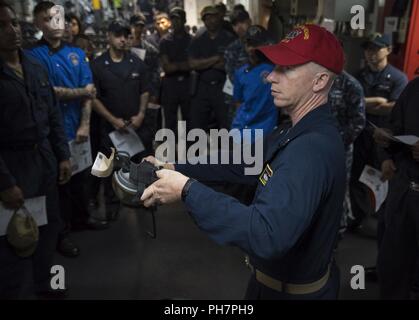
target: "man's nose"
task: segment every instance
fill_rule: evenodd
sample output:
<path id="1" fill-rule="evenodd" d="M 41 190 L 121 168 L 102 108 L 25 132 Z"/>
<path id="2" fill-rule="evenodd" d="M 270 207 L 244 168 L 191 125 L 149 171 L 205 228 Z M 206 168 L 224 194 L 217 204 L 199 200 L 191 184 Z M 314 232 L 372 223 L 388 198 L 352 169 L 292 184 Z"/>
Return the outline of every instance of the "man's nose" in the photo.
<path id="1" fill-rule="evenodd" d="M 268 83 L 272 83 L 273 82 L 274 72 L 273 70 L 272 72 L 271 72 L 266 76 L 266 80 Z"/>
<path id="2" fill-rule="evenodd" d="M 14 26 L 12 23 L 10 23 L 7 28 L 6 31 L 7 29 L 7 33 L 13 34 L 17 35 L 19 31 L 19 25 Z"/>

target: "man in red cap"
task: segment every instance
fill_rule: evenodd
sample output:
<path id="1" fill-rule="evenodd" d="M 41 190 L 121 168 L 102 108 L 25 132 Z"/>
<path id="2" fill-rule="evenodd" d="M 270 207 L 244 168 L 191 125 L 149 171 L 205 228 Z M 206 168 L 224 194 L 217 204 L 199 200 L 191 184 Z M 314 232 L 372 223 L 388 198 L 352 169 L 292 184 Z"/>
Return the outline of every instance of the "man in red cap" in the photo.
<path id="1" fill-rule="evenodd" d="M 146 206 L 172 202 L 182 199 L 196 224 L 216 242 L 240 247 L 248 256 L 247 262 L 252 274 L 246 294 L 247 299 L 336 299 L 339 291 L 339 272 L 332 255 L 336 243 L 342 210 L 346 179 L 344 145 L 327 101 L 328 93 L 335 75 L 342 71 L 344 60 L 341 45 L 335 37 L 323 28 L 313 25 L 305 25 L 297 28 L 277 45 L 259 48 L 276 66 L 267 79 L 271 84 L 275 105 L 288 113 L 292 121 L 290 128 L 275 130 L 266 141 L 263 168 L 258 176 L 245 176 L 245 165 L 195 165 L 163 164 L 166 169 L 156 172 L 160 179 L 146 190 L 141 199 Z M 247 206 L 224 194 L 218 193 L 204 185 L 202 181 L 226 181 L 236 183 L 257 184 L 256 194 L 251 205 Z M 155 158 L 148 158 L 155 163 L 161 165 Z"/>

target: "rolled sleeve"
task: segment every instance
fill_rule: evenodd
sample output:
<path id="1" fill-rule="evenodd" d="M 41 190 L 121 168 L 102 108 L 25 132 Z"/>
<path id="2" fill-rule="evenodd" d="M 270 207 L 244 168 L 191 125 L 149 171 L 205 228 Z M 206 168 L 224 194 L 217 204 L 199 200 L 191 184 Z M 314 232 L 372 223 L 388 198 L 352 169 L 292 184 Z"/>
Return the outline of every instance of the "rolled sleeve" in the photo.
<path id="1" fill-rule="evenodd" d="M 80 68 L 80 72 L 79 87 L 84 87 L 90 84 L 93 84 L 93 79 L 92 72 L 90 68 L 89 64 L 85 55 L 81 50 L 80 56 L 81 54 Z"/>
<path id="2" fill-rule="evenodd" d="M 398 100 L 399 97 L 405 88 L 408 82 L 408 80 L 405 74 L 401 74 L 396 80 L 394 84 L 393 89 L 390 96 L 390 101 L 394 101 Z"/>

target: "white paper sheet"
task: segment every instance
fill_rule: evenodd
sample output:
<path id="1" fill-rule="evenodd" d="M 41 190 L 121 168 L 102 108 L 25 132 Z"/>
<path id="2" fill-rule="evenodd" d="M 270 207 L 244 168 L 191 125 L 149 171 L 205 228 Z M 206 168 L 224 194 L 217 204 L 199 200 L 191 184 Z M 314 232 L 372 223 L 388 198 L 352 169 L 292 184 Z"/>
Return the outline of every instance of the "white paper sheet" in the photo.
<path id="1" fill-rule="evenodd" d="M 359 181 L 363 183 L 369 187 L 374 194 L 375 202 L 375 207 L 376 213 L 380 208 L 386 199 L 388 192 L 388 181 L 383 182 L 381 179 L 382 175 L 381 171 L 377 170 L 374 168 L 367 165 L 364 169 L 359 179 Z"/>
<path id="2" fill-rule="evenodd" d="M 227 76 L 227 79 L 225 83 L 223 88 L 223 92 L 231 96 L 233 96 L 234 92 L 234 86 L 233 84 Z"/>
<path id="3" fill-rule="evenodd" d="M 143 61 L 145 60 L 146 54 L 146 50 L 138 48 L 131 48 L 131 52 L 137 56 Z"/>
<path id="4" fill-rule="evenodd" d="M 401 142 L 405 144 L 413 146 L 414 145 L 419 141 L 419 137 L 412 135 L 407 135 L 403 136 L 395 136 L 396 139 Z"/>
<path id="5" fill-rule="evenodd" d="M 384 136 L 396 142 L 398 142 L 403 143 L 407 145 L 411 145 L 411 146 L 415 144 L 419 141 L 419 137 L 412 135 L 408 135 L 394 136 L 390 134 L 386 131 L 381 128 L 378 128 L 375 124 L 370 121 L 368 121 L 370 125 L 377 130 Z"/>
<path id="6" fill-rule="evenodd" d="M 141 140 L 136 133 L 133 128 L 127 128 L 128 133 L 122 133 L 119 131 L 114 131 L 109 134 L 111 140 L 117 151 L 122 152 L 120 151 L 127 152 L 131 157 L 145 150 L 145 148 Z"/>
<path id="7" fill-rule="evenodd" d="M 25 200 L 24 205 L 34 218 L 38 226 L 42 226 L 48 223 L 47 219 L 46 202 L 46 197 L 44 196 L 38 197 Z M 7 232 L 7 228 L 10 220 L 14 214 L 14 210 L 10 210 L 5 208 L 0 201 L 0 236 L 4 236 Z"/>
<path id="8" fill-rule="evenodd" d="M 71 158 L 70 158 L 72 169 L 72 176 L 88 168 L 92 165 L 92 159 L 90 139 L 88 141 L 83 143 L 77 144 L 74 140 L 69 142 L 69 146 L 71 154 Z"/>

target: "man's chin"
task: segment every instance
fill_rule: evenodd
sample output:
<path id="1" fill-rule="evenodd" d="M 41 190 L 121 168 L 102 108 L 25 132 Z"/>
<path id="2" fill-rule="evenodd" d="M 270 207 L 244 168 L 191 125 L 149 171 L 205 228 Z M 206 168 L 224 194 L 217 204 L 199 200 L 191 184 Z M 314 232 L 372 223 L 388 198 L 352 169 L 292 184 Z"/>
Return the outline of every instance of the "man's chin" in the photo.
<path id="1" fill-rule="evenodd" d="M 56 41 L 63 40 L 64 38 L 64 36 L 62 35 L 51 35 L 51 36 L 46 39 L 49 39 L 51 41 Z"/>
<path id="2" fill-rule="evenodd" d="M 217 31 L 218 29 L 216 27 L 210 26 L 212 27 L 207 27 L 207 29 L 208 31 L 213 33 Z"/>
<path id="3" fill-rule="evenodd" d="M 275 98 L 274 101 L 274 105 L 278 108 L 287 108 L 289 105 L 290 104 L 286 101 L 282 99 Z"/>
<path id="4" fill-rule="evenodd" d="M 50 37 L 51 39 L 58 40 L 62 39 L 64 36 L 64 31 L 60 31 L 62 30 L 58 31 L 51 32 Z"/>

